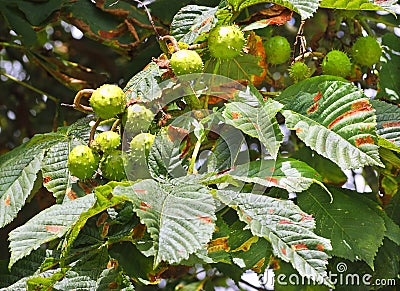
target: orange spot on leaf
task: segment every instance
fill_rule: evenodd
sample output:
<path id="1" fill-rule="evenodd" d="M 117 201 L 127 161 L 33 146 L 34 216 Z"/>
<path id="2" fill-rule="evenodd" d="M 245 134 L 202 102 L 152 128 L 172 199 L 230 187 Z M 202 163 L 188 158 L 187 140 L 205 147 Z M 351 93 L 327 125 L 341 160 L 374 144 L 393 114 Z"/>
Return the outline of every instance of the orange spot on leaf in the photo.
<path id="1" fill-rule="evenodd" d="M 274 184 L 278 184 L 278 180 L 275 178 L 268 176 L 264 178 L 266 179 L 264 180 L 266 180 Z"/>
<path id="2" fill-rule="evenodd" d="M 132 237 L 134 239 L 139 239 L 143 237 L 145 233 L 146 227 L 147 226 L 143 224 L 139 224 L 137 225 L 133 228 Z"/>
<path id="3" fill-rule="evenodd" d="M 361 112 L 365 112 L 373 110 L 372 109 L 372 107 L 367 100 L 359 100 L 351 105 L 351 110 L 342 114 L 329 124 L 328 127 L 330 129 L 342 120 L 358 114 Z"/>
<path id="4" fill-rule="evenodd" d="M 69 189 L 67 189 L 66 193 L 69 199 L 72 200 L 74 200 L 79 197 L 77 195 L 70 187 Z"/>
<path id="5" fill-rule="evenodd" d="M 293 248 L 291 249 L 298 250 L 308 250 L 308 248 L 305 244 L 301 244 L 302 243 L 298 244 L 295 244 L 291 246 Z"/>
<path id="6" fill-rule="evenodd" d="M 317 93 L 318 94 L 314 96 L 313 101 L 316 102 L 320 100 L 323 96 L 321 92 L 320 91 Z"/>
<path id="7" fill-rule="evenodd" d="M 281 220 L 277 223 L 280 224 L 292 224 L 294 223 L 288 220 Z"/>
<path id="8" fill-rule="evenodd" d="M 318 109 L 319 103 L 315 103 L 313 104 L 307 109 L 306 113 L 309 114 L 313 113 Z"/>
<path id="9" fill-rule="evenodd" d="M 8 194 L 4 202 L 5 206 L 10 206 L 11 200 L 10 194 L 9 196 Z"/>
<path id="10" fill-rule="evenodd" d="M 233 119 L 237 119 L 241 117 L 242 115 L 241 114 L 236 112 L 232 112 L 232 117 Z"/>
<path id="11" fill-rule="evenodd" d="M 374 141 L 372 137 L 370 136 L 365 137 L 357 138 L 355 142 L 357 147 L 358 147 L 364 144 L 374 144 Z"/>
<path id="12" fill-rule="evenodd" d="M 264 265 L 266 258 L 264 257 L 260 259 L 252 268 L 253 271 L 257 273 L 261 273 L 262 272 L 262 268 Z"/>
<path id="13" fill-rule="evenodd" d="M 400 121 L 395 121 L 397 122 L 385 122 L 381 124 L 383 128 L 398 127 L 400 127 Z"/>
<path id="14" fill-rule="evenodd" d="M 208 224 L 211 223 L 212 223 L 212 219 L 210 217 L 204 216 L 198 216 L 199 219 L 204 222 Z"/>
<path id="15" fill-rule="evenodd" d="M 221 237 L 213 240 L 208 243 L 208 247 L 207 249 L 208 253 L 220 251 L 224 251 L 228 252 L 230 249 L 229 245 L 228 244 L 228 237 Z"/>
<path id="16" fill-rule="evenodd" d="M 283 246 L 281 249 L 282 253 L 286 256 L 287 251 L 286 250 Z"/>
<path id="17" fill-rule="evenodd" d="M 105 212 L 103 212 L 99 217 L 96 222 L 96 226 L 98 227 L 104 223 L 107 219 L 108 218 L 108 214 Z"/>
<path id="18" fill-rule="evenodd" d="M 43 183 L 45 184 L 51 181 L 51 177 L 49 176 L 47 176 L 43 178 Z"/>
<path id="19" fill-rule="evenodd" d="M 317 250 L 322 251 L 324 251 L 325 248 L 324 247 L 322 244 L 317 244 L 316 246 Z"/>
<path id="20" fill-rule="evenodd" d="M 45 227 L 46 231 L 53 233 L 57 233 L 64 229 L 65 228 L 64 226 L 56 225 L 46 225 Z"/>

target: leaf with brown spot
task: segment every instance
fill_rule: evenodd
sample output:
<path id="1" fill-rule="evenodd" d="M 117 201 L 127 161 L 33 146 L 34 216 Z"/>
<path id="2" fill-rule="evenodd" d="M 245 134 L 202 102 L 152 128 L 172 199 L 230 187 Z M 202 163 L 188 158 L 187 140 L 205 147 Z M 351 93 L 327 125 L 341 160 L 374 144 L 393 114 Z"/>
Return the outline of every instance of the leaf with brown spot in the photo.
<path id="1" fill-rule="evenodd" d="M 383 166 L 380 160 L 378 151 L 376 127 L 376 117 L 375 112 L 369 100 L 362 91 L 350 83 L 335 80 L 328 76 L 320 76 L 305 80 L 286 89 L 277 99 L 283 101 L 287 110 L 282 112 L 285 117 L 286 127 L 296 130 L 296 135 L 310 148 L 338 165 L 342 170 L 358 168 L 369 165 Z"/>

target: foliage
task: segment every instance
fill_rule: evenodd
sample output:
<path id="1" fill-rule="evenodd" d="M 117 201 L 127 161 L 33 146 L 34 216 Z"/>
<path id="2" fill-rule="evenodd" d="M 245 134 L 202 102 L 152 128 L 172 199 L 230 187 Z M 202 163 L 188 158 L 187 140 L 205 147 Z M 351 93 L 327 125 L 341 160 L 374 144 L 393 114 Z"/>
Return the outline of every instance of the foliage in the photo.
<path id="1" fill-rule="evenodd" d="M 388 284 L 399 283 L 400 214 L 400 144 L 399 38 L 392 32 L 400 27 L 395 19 L 396 1 L 230 0 L 165 1 L 106 1 L 0 0 L 1 61 L 1 89 L 5 88 L 11 97 L 0 101 L 0 128 L 2 145 L 0 159 L 0 237 L 8 237 L 9 253 L 0 255 L 0 290 L 130 290 L 146 288 L 209 290 L 230 285 L 251 286 L 244 274 L 250 270 L 263 276 L 271 271 L 276 274 L 275 290 L 365 288 L 359 290 L 384 288 L 373 284 L 382 279 Z M 378 40 L 383 50 L 380 60 L 373 64 L 358 61 L 343 78 L 326 74 L 321 65 L 330 51 L 341 51 L 351 56 L 353 42 L 367 34 Z M 211 54 L 207 43 L 211 29 L 231 25 L 243 32 L 246 39 L 244 48 L 225 58 L 219 46 L 218 59 Z M 100 159 L 96 173 L 74 177 L 68 169 L 68 155 L 77 145 L 88 145 Z M 280 62 L 267 59 L 266 42 L 276 36 L 283 36 L 290 44 L 290 59 Z M 116 83 L 121 98 L 116 112 L 107 107 L 114 96 L 104 96 L 93 106 L 92 93 L 104 83 Z M 170 58 L 178 51 L 186 52 L 182 70 L 171 70 Z M 368 280 L 358 284 L 335 280 L 335 275 L 368 276 Z M 295 61 L 304 65 L 306 75 L 294 78 L 290 68 Z M 196 64 L 194 74 L 185 74 L 191 61 Z M 220 46 L 227 44 L 221 34 L 214 41 Z M 112 144 L 112 151 L 97 144 L 101 136 L 104 145 Z M 343 67 L 333 62 L 334 71 L 342 73 Z M 47 203 L 40 202 L 40 195 L 51 197 Z M 39 209 L 31 210 L 34 202 L 39 203 Z M 295 284 L 287 278 L 301 280 Z"/>

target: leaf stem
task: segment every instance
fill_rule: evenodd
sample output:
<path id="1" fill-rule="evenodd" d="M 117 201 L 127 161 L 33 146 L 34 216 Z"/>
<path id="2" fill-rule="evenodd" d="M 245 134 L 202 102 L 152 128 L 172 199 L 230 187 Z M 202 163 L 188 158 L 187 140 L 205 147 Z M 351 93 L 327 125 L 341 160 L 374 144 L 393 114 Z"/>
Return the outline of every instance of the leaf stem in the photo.
<path id="1" fill-rule="evenodd" d="M 197 174 L 193 172 L 196 170 L 194 170 L 195 164 L 197 157 L 198 154 L 202 143 L 203 136 L 201 136 L 197 141 L 194 148 L 191 159 L 190 164 L 188 168 L 188 175 L 193 174 Z"/>

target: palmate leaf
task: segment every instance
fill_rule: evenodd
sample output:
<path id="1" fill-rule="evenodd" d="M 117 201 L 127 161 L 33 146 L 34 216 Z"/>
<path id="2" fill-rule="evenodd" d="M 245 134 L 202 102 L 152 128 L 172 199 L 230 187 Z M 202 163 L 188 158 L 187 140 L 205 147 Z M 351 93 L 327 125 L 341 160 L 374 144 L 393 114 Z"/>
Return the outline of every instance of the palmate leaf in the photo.
<path id="1" fill-rule="evenodd" d="M 306 19 L 312 16 L 314 12 L 318 9 L 320 0 L 287 0 L 289 1 L 281 0 L 243 0 L 227 0 L 233 7 L 235 11 L 239 12 L 248 7 L 254 5 L 262 3 L 274 3 L 286 7 L 291 10 L 299 14 L 302 19 Z"/>
<path id="2" fill-rule="evenodd" d="M 84 197 L 69 201 L 61 205 L 54 205 L 44 210 L 32 218 L 25 224 L 11 231 L 9 235 L 11 255 L 9 266 L 11 267 L 14 263 L 23 257 L 31 253 L 31 251 L 39 248 L 42 244 L 63 236 L 79 219 L 80 215 L 92 207 L 96 200 L 93 194 L 91 194 Z"/>
<path id="3" fill-rule="evenodd" d="M 154 247 L 156 251 L 155 262 L 156 265 L 162 261 L 170 263 L 178 263 L 184 259 L 188 259 L 190 255 L 201 249 L 205 249 L 208 242 L 211 238 L 214 230 L 215 211 L 215 207 L 213 198 L 206 187 L 199 184 L 194 184 L 191 177 L 190 176 L 172 180 L 170 184 L 157 182 L 153 180 L 144 180 L 135 184 L 130 187 L 116 187 L 112 194 L 124 196 L 133 202 L 134 206 L 134 210 L 140 218 L 142 223 L 146 225 L 147 229 L 154 241 Z"/>
<path id="4" fill-rule="evenodd" d="M 373 106 L 376 111 L 377 123 L 377 134 L 384 138 L 390 142 L 394 143 L 396 146 L 400 147 L 400 107 L 387 103 L 383 101 L 373 100 L 372 103 Z"/>
<path id="5" fill-rule="evenodd" d="M 375 256 L 384 238 L 386 229 L 384 219 L 373 209 L 359 197 L 360 194 L 353 191 L 330 187 L 329 189 L 334 198 L 333 202 L 329 201 L 324 193 L 322 193 L 318 188 L 312 187 L 297 197 L 298 205 L 305 211 L 312 214 L 316 220 L 316 233 L 320 235 L 331 239 L 333 249 L 332 254 L 336 256 L 348 259 L 351 261 L 358 260 L 364 260 L 373 270 L 373 264 Z"/>
<path id="6" fill-rule="evenodd" d="M 277 113 L 282 107 L 280 103 L 273 101 L 267 101 L 266 103 L 257 108 L 240 102 L 232 102 L 225 105 L 225 109 L 223 112 L 223 116 L 225 117 L 226 123 L 231 125 L 239 129 L 250 136 L 259 139 L 261 143 L 265 146 L 274 159 L 276 159 L 280 145 L 283 140 L 283 136 L 280 130 L 279 126 L 275 117 Z"/>
<path id="7" fill-rule="evenodd" d="M 227 60 L 225 59 L 219 59 L 213 58 L 208 61 L 205 65 L 204 69 L 205 73 L 216 74 L 227 77 L 234 80 L 251 80 L 255 76 L 260 76 L 263 72 L 263 68 L 259 64 L 259 57 L 249 54 L 244 54 L 235 58 Z"/>
<path id="8" fill-rule="evenodd" d="M 297 206 L 293 202 L 250 193 L 238 193 L 231 191 L 223 191 L 217 191 L 217 198 L 227 205 L 236 209 L 241 220 L 247 223 L 253 235 L 266 238 L 272 245 L 274 254 L 285 261 L 290 262 L 300 275 L 311 279 L 317 282 L 333 287 L 325 271 L 329 256 L 325 251 L 331 251 L 331 246 L 330 241 L 313 233 L 315 226 L 315 221 L 311 216 L 305 213 Z"/>
<path id="9" fill-rule="evenodd" d="M 309 188 L 314 182 L 325 188 L 322 183 L 321 176 L 312 168 L 305 163 L 294 159 L 283 159 L 273 160 L 258 160 L 250 162 L 246 164 L 239 165 L 235 167 L 230 171 L 225 172 L 224 175 L 229 175 L 234 179 L 250 183 L 255 183 L 267 187 L 278 187 L 286 190 L 289 192 L 301 192 Z"/>
<path id="10" fill-rule="evenodd" d="M 375 128 L 376 122 L 375 112 L 366 96 L 352 84 L 339 81 L 324 81 L 318 77 L 315 77 L 291 86 L 281 93 L 280 99 L 286 100 L 292 99 L 285 104 L 285 109 L 283 113 L 287 127 L 296 131 L 297 136 L 308 146 L 318 153 L 334 162 L 342 169 L 352 169 L 370 165 L 383 166 L 379 157 L 376 132 Z"/>
<path id="11" fill-rule="evenodd" d="M 188 5 L 179 10 L 172 20 L 171 27 L 171 33 L 177 40 L 188 44 L 192 44 L 197 38 L 201 33 L 208 32 L 213 26 L 217 19 L 215 15 L 218 9 L 217 7 L 213 8 L 211 7 L 192 5 Z"/>

